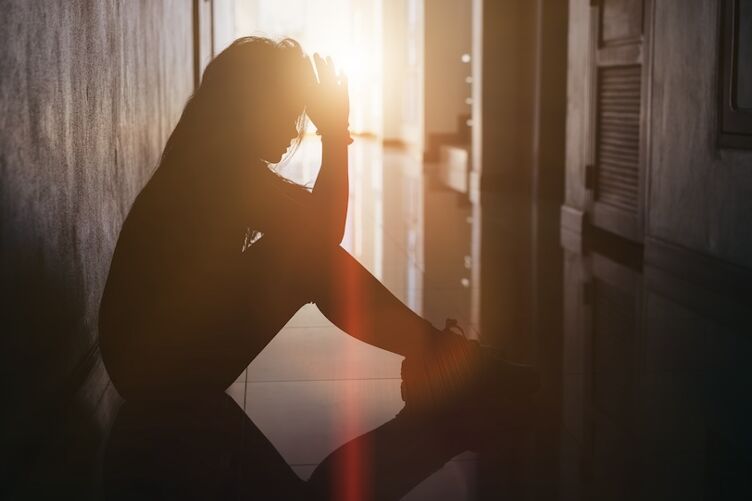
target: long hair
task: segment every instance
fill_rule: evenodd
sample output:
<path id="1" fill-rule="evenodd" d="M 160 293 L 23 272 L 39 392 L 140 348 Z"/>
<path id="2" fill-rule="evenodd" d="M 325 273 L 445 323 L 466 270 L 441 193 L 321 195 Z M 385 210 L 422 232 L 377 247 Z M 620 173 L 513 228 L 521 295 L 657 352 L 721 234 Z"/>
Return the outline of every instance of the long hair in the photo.
<path id="1" fill-rule="evenodd" d="M 302 139 L 306 124 L 304 105 L 311 80 L 312 71 L 309 60 L 298 42 L 288 37 L 277 42 L 263 37 L 250 36 L 237 39 L 210 62 L 205 71 L 200 85 L 188 102 L 177 125 L 166 144 L 160 164 L 175 160 L 179 162 L 198 156 L 204 151 L 215 155 L 220 151 L 225 158 L 244 161 L 255 160 L 246 158 L 249 144 L 253 147 L 253 141 L 264 141 L 265 125 L 257 125 L 249 130 L 249 116 L 254 115 L 259 119 L 258 124 L 278 111 L 282 103 L 296 102 L 300 109 L 295 125 L 298 133 L 293 146 L 280 164 L 291 157 Z M 241 144 L 244 152 L 235 151 Z"/>

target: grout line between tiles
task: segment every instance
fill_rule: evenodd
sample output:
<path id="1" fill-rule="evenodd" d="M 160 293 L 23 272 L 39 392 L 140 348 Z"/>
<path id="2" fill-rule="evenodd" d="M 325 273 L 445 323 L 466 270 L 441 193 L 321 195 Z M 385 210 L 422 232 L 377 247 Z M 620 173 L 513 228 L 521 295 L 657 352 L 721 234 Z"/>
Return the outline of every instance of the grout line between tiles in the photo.
<path id="1" fill-rule="evenodd" d="M 291 379 L 269 380 L 252 380 L 250 381 L 246 380 L 245 387 L 249 384 L 282 383 L 289 383 L 298 382 L 303 383 L 347 381 L 370 381 L 374 380 L 377 381 L 381 380 L 385 381 L 392 380 L 401 380 L 401 377 L 373 377 L 369 378 L 333 378 L 311 379 Z"/>
<path id="2" fill-rule="evenodd" d="M 243 398 L 243 409 L 246 410 L 247 408 L 247 399 L 248 375 L 248 371 L 247 367 L 244 371 L 244 382 L 243 387 L 244 385 Z"/>
<path id="3" fill-rule="evenodd" d="M 294 329 L 320 329 L 324 328 L 337 327 L 333 324 L 328 324 L 330 325 L 320 325 L 314 326 L 310 325 L 306 326 L 287 326 L 283 327 L 283 330 Z"/>
<path id="4" fill-rule="evenodd" d="M 474 457 L 467 458 L 453 458 L 444 464 L 451 463 L 465 463 L 478 462 L 478 458 Z M 286 463 L 291 467 L 300 467 L 317 466 L 321 463 Z"/>

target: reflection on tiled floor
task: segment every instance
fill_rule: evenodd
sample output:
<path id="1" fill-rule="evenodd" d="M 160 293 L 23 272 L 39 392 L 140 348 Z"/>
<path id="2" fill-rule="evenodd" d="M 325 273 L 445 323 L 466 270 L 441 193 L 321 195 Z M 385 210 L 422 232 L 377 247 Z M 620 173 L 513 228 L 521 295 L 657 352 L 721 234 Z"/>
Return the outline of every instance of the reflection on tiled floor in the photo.
<path id="1" fill-rule="evenodd" d="M 307 479 L 319 463 L 340 446 L 394 418 L 403 407 L 400 392 L 401 357 L 366 344 L 349 336 L 331 324 L 312 303 L 300 310 L 227 391 L 271 442 L 300 478 Z M 469 267 L 464 256 L 470 251 L 456 246 L 469 246 L 469 210 L 457 204 L 455 194 L 436 192 L 436 197 L 445 197 L 449 202 L 440 216 L 447 223 L 466 227 L 460 232 L 446 228 L 455 238 L 439 242 L 438 262 L 427 274 L 424 253 L 424 232 L 422 164 L 410 153 L 384 150 L 377 142 L 357 140 L 350 150 L 350 201 L 346 234 L 342 245 L 407 305 L 441 327 L 446 317 L 455 318 L 467 328 L 471 323 Z M 475 499 L 475 457 L 468 453 L 459 455 L 415 487 L 405 499 L 420 500 L 452 500 Z M 299 183 L 311 185 L 320 161 L 320 142 L 306 139 L 291 161 L 280 169 L 280 173 Z M 446 266 L 454 258 L 455 267 Z"/>

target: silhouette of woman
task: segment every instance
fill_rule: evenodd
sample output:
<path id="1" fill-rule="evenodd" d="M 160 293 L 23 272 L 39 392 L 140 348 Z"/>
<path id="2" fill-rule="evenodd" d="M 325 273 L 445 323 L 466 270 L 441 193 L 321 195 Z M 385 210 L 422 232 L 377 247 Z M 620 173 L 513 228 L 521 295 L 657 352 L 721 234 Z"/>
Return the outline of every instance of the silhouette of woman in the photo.
<path id="1" fill-rule="evenodd" d="M 339 245 L 343 236 L 348 198 L 348 97 L 346 77 L 336 74 L 332 60 L 314 56 L 317 75 L 298 43 L 290 39 L 275 42 L 265 38 L 247 37 L 236 41 L 208 65 L 199 88 L 189 101 L 164 150 L 160 164 L 135 201 L 120 232 L 100 308 L 99 331 L 102 356 L 116 388 L 125 398 L 146 398 L 217 390 L 228 387 L 301 306 L 312 301 L 338 328 L 363 341 L 414 360 L 423 360 L 441 344 L 456 359 L 471 360 L 481 349 L 459 336 L 438 330 L 404 305 Z M 314 122 L 322 141 L 322 167 L 312 191 L 286 181 L 269 168 L 300 142 L 306 115 Z"/>

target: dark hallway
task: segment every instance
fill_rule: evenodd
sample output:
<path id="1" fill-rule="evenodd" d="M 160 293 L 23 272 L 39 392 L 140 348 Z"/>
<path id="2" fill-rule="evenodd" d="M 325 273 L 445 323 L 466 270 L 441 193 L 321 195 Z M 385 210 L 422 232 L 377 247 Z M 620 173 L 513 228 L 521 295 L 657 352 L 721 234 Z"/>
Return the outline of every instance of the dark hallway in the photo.
<path id="1" fill-rule="evenodd" d="M 42 1 L 0 0 L 0 251 L 2 404 L 0 499 L 82 499 L 583 500 L 731 500 L 752 498 L 752 407 L 747 401 L 752 385 L 752 120 L 752 0 L 288 0 Z M 367 273 L 342 273 L 330 297 L 343 293 L 337 318 L 323 301 L 309 299 L 249 358 L 239 344 L 216 346 L 230 322 L 204 324 L 215 344 L 201 344 L 184 365 L 164 365 L 165 385 L 151 371 L 155 354 L 120 365 L 153 390 L 126 399 L 112 359 L 122 346 L 105 345 L 100 307 L 127 216 L 169 157 L 168 139 L 206 87 L 205 72 L 236 39 L 250 35 L 297 40 L 307 56 L 331 55 L 349 91 L 345 130 L 328 131 L 309 97 L 291 146 L 276 160 L 257 155 L 276 179 L 312 195 L 344 150 L 342 234 L 337 246 Z M 460 348 L 417 355 L 373 346 L 413 339 L 395 312 L 387 333 L 353 333 L 370 318 L 384 319 L 389 309 L 367 311 L 371 275 L 392 296 Z M 207 240 L 199 208 L 179 240 L 170 241 L 170 255 L 185 257 Z M 229 246 L 240 255 L 275 236 L 245 220 Z M 227 368 L 244 360 L 223 391 L 210 388 L 199 376 L 208 359 Z M 312 259 L 318 248 L 303 241 L 286 254 L 317 278 L 331 268 Z M 213 271 L 223 270 L 232 256 L 221 255 L 189 270 L 208 291 Z M 251 274 L 241 279 L 255 285 L 248 310 L 263 316 L 271 288 Z M 204 187 L 221 165 L 219 157 L 184 176 L 184 186 Z M 233 117 L 219 113 L 190 136 L 205 143 Z M 166 303 L 174 318 L 201 319 L 187 303 Z M 133 331 L 138 324 L 131 310 L 112 318 Z M 163 295 L 158 282 L 142 301 L 157 304 Z M 329 230 L 302 225 L 309 241 Z M 150 240 L 173 230 L 157 221 Z M 315 83 L 325 84 L 321 64 L 313 63 Z M 525 390 L 529 368 L 541 385 Z M 415 376 L 415 359 L 425 364 L 425 380 Z M 274 205 L 272 221 L 286 217 L 283 205 Z M 257 336 L 251 321 L 239 332 Z M 260 70 L 252 81 L 273 81 Z M 120 281 L 140 283 L 130 271 Z M 182 339 L 168 349 L 184 353 Z M 198 197 L 184 207 L 205 207 Z"/>

